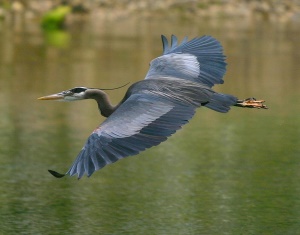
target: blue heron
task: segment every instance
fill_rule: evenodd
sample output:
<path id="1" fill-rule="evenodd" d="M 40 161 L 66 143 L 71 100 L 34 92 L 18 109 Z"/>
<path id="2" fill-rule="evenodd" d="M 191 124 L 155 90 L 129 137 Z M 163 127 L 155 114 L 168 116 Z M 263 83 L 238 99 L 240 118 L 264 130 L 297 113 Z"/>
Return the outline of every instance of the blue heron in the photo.
<path id="1" fill-rule="evenodd" d="M 40 100 L 50 100 L 71 101 L 87 99 L 92 99 L 96 100 L 101 115 L 107 118 L 88 138 L 84 146 L 68 171 L 64 174 L 49 170 L 52 175 L 58 178 L 68 175 L 72 176 L 77 174 L 78 180 L 85 174 L 89 177 L 96 171 L 127 156 L 135 155 L 144 150 L 157 145 L 166 140 L 194 116 L 196 108 L 203 106 L 218 112 L 225 113 L 229 111 L 231 106 L 250 108 L 268 108 L 262 103 L 265 101 L 252 98 L 241 100 L 232 95 L 219 93 L 212 89 L 213 85 L 223 83 L 223 77 L 226 71 L 226 64 L 222 46 L 216 39 L 210 36 L 197 37 L 189 41 L 186 36 L 180 44 L 172 34 L 170 46 L 166 37 L 162 35 L 163 54 L 151 61 L 149 70 L 144 80 L 138 81 L 129 87 L 123 99 L 115 106 L 111 104 L 107 94 L 101 89 L 82 87 L 77 87 L 51 95 L 38 98 Z"/>

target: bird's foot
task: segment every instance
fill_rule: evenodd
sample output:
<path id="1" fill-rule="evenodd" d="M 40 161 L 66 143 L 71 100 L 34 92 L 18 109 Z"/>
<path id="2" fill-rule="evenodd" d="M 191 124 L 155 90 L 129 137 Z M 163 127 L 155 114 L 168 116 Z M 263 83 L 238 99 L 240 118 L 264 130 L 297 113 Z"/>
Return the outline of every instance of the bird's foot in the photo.
<path id="1" fill-rule="evenodd" d="M 262 103 L 266 102 L 263 100 L 257 100 L 254 98 L 249 98 L 242 100 L 238 100 L 236 106 L 241 107 L 249 108 L 268 109 L 268 107 Z"/>

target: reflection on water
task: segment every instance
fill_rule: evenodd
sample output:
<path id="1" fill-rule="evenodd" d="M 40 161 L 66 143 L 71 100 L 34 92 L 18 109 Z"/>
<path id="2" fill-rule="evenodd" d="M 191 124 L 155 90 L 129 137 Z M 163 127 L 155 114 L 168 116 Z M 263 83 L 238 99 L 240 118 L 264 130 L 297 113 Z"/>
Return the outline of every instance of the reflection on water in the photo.
<path id="1" fill-rule="evenodd" d="M 68 30 L 70 41 L 61 48 L 47 44 L 47 37 L 32 25 L 25 25 L 23 30 L 2 24 L 0 28 L 0 103 L 1 231 L 5 234 L 224 234 L 296 234 L 300 232 L 300 185 L 299 180 L 300 156 L 299 76 L 299 26 L 237 21 L 179 22 L 173 19 L 165 22 L 147 21 L 98 22 L 75 25 Z M 204 108 L 199 110 L 192 122 L 162 145 L 104 168 L 91 178 L 78 181 L 74 177 L 57 180 L 47 173 L 48 168 L 63 171 L 68 168 L 90 133 L 103 119 L 98 113 L 95 102 L 87 101 L 71 103 L 39 102 L 37 97 L 77 86 L 99 87 L 108 88 L 139 80 L 145 76 L 150 60 L 161 54 L 161 45 L 159 37 L 161 33 L 168 35 L 175 34 L 180 37 L 209 34 L 218 38 L 224 46 L 228 59 L 228 70 L 224 85 L 215 88 L 220 91 L 234 94 L 242 98 L 253 96 L 266 99 L 270 110 L 246 110 L 235 108 L 226 115 L 213 112 Z M 121 99 L 126 89 L 108 92 L 114 104 Z"/>

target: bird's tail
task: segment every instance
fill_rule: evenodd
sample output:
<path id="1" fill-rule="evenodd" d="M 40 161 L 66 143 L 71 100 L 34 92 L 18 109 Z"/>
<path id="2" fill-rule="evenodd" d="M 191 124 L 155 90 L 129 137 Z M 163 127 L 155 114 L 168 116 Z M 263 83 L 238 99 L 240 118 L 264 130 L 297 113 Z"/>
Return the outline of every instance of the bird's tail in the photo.
<path id="1" fill-rule="evenodd" d="M 230 106 L 236 105 L 238 100 L 237 97 L 231 95 L 219 93 L 214 93 L 214 94 L 210 99 L 208 103 L 204 105 L 206 107 L 218 112 L 226 113 L 227 112 L 230 110 Z"/>
<path id="2" fill-rule="evenodd" d="M 230 106 L 234 106 L 246 108 L 269 109 L 268 108 L 264 103 L 264 100 L 258 100 L 254 98 L 249 98 L 242 100 L 238 100 L 237 97 L 231 95 L 219 93 L 214 93 L 208 102 L 202 105 L 204 106 L 218 112 L 225 113 L 229 111 L 230 110 Z"/>

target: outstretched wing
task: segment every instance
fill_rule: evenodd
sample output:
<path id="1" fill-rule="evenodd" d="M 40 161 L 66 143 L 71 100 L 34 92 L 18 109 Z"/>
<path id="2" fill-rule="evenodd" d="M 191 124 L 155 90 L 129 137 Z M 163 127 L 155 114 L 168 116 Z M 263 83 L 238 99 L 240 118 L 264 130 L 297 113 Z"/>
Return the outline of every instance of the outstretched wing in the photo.
<path id="1" fill-rule="evenodd" d="M 133 94 L 108 118 L 91 134 L 82 150 L 73 164 L 66 174 L 73 175 L 77 174 L 79 179 L 85 174 L 90 177 L 96 171 L 102 168 L 106 165 L 114 162 L 125 157 L 137 154 L 141 151 L 156 145 L 164 141 L 190 119 L 194 115 L 196 107 L 172 101 L 168 99 L 149 94 Z"/>
<path id="2" fill-rule="evenodd" d="M 162 77 L 171 77 L 191 80 L 192 81 L 201 83 L 211 87 L 215 84 L 221 84 L 225 81 L 222 79 L 226 71 L 226 66 L 225 57 L 223 54 L 223 49 L 221 45 L 217 40 L 210 36 L 204 36 L 195 38 L 187 42 L 187 37 L 178 45 L 176 36 L 172 35 L 171 40 L 171 44 L 169 47 L 168 41 L 165 36 L 162 35 L 163 49 L 163 55 L 155 59 L 150 63 L 150 67 L 145 79 L 154 79 Z"/>

